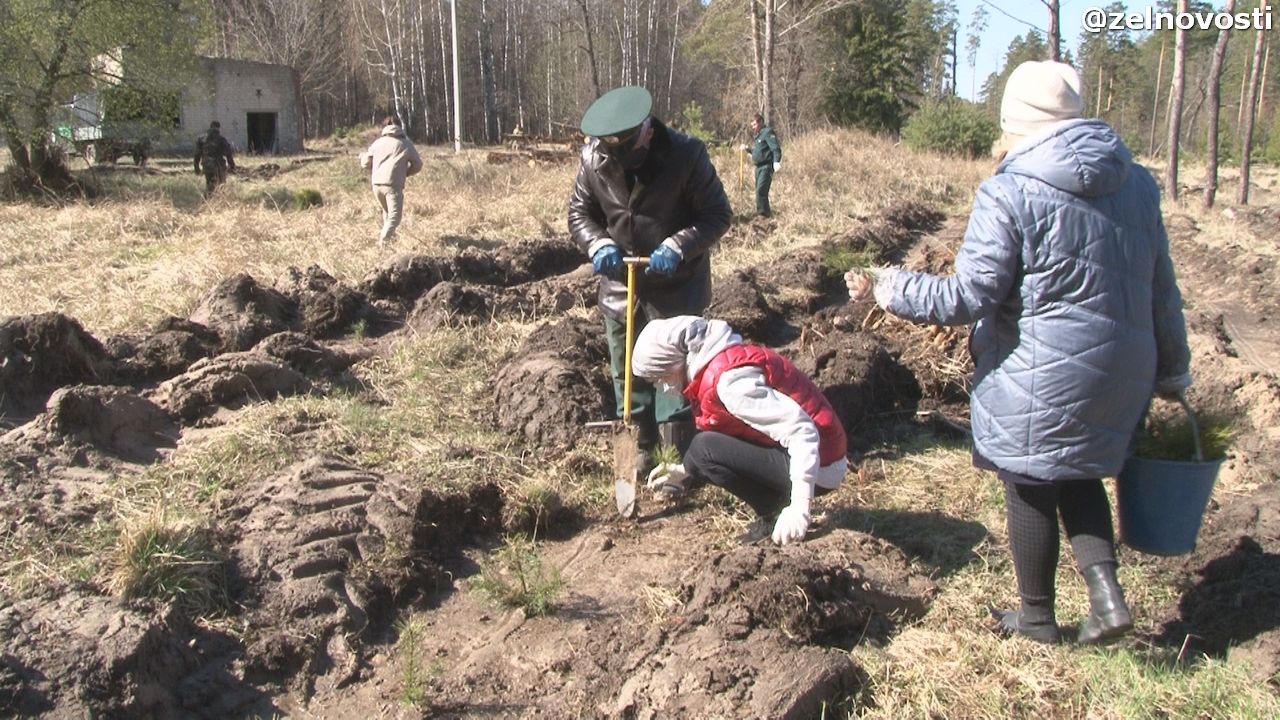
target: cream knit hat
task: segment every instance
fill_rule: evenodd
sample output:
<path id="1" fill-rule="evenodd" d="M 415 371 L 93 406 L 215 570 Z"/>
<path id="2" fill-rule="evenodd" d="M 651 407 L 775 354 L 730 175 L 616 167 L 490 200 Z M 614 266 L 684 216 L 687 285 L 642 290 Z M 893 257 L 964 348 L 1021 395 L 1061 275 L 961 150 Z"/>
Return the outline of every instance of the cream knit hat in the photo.
<path id="1" fill-rule="evenodd" d="M 1027 61 L 1016 67 L 1008 78 L 1001 103 L 1000 120 L 1001 129 L 1006 134 L 1026 137 L 1036 134 L 1054 124 L 1081 117 L 1084 103 L 1080 95 L 1081 81 L 1078 72 L 1068 65 L 1051 61 Z"/>

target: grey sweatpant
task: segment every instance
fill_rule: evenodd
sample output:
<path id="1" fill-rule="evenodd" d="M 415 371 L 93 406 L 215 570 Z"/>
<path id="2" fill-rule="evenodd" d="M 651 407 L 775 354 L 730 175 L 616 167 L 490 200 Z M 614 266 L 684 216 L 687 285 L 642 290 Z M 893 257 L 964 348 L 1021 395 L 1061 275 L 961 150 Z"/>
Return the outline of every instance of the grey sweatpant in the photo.
<path id="1" fill-rule="evenodd" d="M 383 214 L 383 223 L 379 238 L 379 243 L 386 243 L 393 237 L 396 230 L 401 221 L 404 203 L 404 188 L 390 185 L 374 185 L 373 190 Z"/>

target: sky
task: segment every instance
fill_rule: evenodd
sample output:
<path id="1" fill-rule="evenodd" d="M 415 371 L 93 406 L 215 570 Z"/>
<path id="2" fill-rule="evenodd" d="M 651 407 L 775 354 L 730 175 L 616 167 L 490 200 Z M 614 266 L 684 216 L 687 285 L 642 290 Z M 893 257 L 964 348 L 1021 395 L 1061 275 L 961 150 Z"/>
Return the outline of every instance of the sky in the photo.
<path id="1" fill-rule="evenodd" d="M 958 41 L 957 92 L 962 97 L 976 101 L 975 93 L 981 93 L 981 87 L 988 75 L 999 70 L 1009 44 L 1015 37 L 1022 36 L 1035 26 L 1043 37 L 1047 34 L 1048 10 L 1040 0 L 955 0 L 961 26 Z M 1060 24 L 1063 41 L 1061 50 L 1075 52 L 1082 36 L 1081 18 L 1083 11 L 1092 7 L 1106 7 L 1111 0 L 1060 0 Z M 983 35 L 976 62 L 976 73 L 970 71 L 965 47 L 973 13 L 978 5 L 985 5 L 987 12 L 987 28 Z M 1124 3 L 1130 11 L 1141 12 L 1155 3 L 1142 0 L 1128 0 Z"/>

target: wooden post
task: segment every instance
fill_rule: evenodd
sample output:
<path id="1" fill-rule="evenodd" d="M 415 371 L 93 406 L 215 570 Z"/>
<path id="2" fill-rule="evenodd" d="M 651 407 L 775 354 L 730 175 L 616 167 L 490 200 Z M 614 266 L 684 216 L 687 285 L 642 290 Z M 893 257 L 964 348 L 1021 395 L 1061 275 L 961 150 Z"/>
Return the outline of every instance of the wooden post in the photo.
<path id="1" fill-rule="evenodd" d="M 1162 38 L 1161 48 L 1158 63 L 1158 67 L 1157 78 L 1155 86 L 1155 98 L 1152 113 L 1148 155 L 1154 156 L 1155 152 L 1155 144 L 1157 121 L 1159 114 L 1158 110 L 1160 97 L 1160 90 L 1162 82 L 1163 62 L 1166 44 Z"/>

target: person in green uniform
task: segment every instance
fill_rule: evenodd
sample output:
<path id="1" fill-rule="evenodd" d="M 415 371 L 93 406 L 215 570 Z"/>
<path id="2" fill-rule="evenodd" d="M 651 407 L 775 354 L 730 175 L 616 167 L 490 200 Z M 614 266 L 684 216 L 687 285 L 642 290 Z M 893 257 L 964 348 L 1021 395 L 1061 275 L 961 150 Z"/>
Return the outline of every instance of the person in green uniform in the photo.
<path id="1" fill-rule="evenodd" d="M 583 115 L 580 128 L 588 140 L 581 149 L 580 164 L 569 200 L 568 223 L 572 238 L 592 262 L 594 272 L 600 276 L 598 303 L 604 317 L 618 416 L 622 414 L 624 399 L 626 300 L 624 256 L 646 256 L 650 262 L 637 277 L 635 331 L 637 335 L 649 320 L 702 313 L 711 301 L 710 250 L 729 227 L 731 212 L 729 201 L 703 142 L 671 129 L 651 114 L 653 98 L 643 87 L 627 86 L 609 91 L 596 100 Z M 642 473 L 652 467 L 652 452 L 664 434 L 671 444 L 681 445 L 684 426 L 689 425 L 687 403 L 679 392 L 661 393 L 649 382 L 636 378 L 632 388 L 632 421 L 638 425 Z M 664 423 L 669 433 L 660 433 L 659 425 Z"/>
<path id="2" fill-rule="evenodd" d="M 753 118 L 751 127 L 755 136 L 752 145 L 743 144 L 741 150 L 749 154 L 755 167 L 756 209 L 757 215 L 764 217 L 771 217 L 772 213 L 769 201 L 769 194 L 774 173 L 781 169 L 782 151 L 776 134 L 771 127 L 765 125 L 763 116 L 757 113 Z"/>

